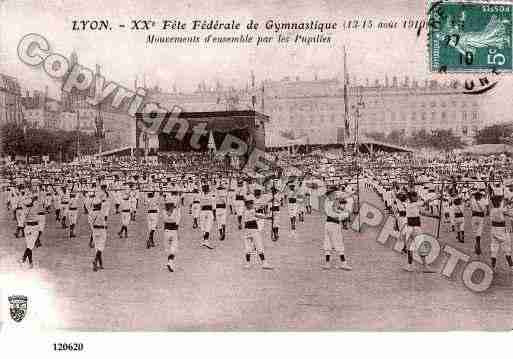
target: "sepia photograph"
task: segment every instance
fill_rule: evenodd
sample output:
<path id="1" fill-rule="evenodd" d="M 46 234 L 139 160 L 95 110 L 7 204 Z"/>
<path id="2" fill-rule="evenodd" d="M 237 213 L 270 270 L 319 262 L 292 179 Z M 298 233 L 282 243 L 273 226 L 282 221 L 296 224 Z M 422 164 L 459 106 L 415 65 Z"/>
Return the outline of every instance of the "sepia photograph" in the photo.
<path id="1" fill-rule="evenodd" d="M 420 0 L 368 1 L 144 0 L 79 1 L 75 0 L 0 0 L 0 335 L 34 329 L 41 332 L 384 332 L 511 331 L 513 327 L 513 48 L 512 39 L 513 3 L 506 1 Z M 48 352 L 84 351 L 84 341 L 49 341 Z"/>

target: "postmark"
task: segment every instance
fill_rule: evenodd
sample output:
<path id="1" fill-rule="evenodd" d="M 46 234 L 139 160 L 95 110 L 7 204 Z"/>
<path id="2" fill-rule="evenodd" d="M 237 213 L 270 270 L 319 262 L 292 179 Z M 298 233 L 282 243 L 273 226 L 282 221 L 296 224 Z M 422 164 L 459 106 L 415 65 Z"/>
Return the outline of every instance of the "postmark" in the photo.
<path id="1" fill-rule="evenodd" d="M 512 29 L 513 4 L 501 2 L 494 3 L 481 1 L 477 2 L 461 1 L 433 1 L 428 8 L 428 48 L 430 63 L 430 71 L 435 72 L 440 72 L 442 68 L 444 72 L 476 72 L 501 71 L 507 72 L 513 70 Z"/>

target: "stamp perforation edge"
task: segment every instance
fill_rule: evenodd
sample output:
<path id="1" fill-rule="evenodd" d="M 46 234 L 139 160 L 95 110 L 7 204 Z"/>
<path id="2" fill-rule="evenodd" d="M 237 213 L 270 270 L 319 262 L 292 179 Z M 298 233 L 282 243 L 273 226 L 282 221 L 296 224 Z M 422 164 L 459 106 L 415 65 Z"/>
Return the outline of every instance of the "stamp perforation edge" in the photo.
<path id="1" fill-rule="evenodd" d="M 513 27 L 513 1 L 509 0 L 495 0 L 491 1 L 477 0 L 427 0 L 425 3 L 426 27 L 426 47 L 428 59 L 427 63 L 428 67 L 428 72 L 432 74 L 438 74 L 443 73 L 438 69 L 434 69 L 431 54 L 431 27 L 429 24 L 430 16 L 429 11 L 432 5 L 437 3 L 446 4 L 455 4 L 488 5 L 504 5 L 511 6 L 510 17 L 511 26 Z M 481 75 L 489 75 L 493 69 L 475 68 L 466 69 L 462 68 L 460 69 L 448 69 L 446 74 L 467 74 L 469 73 Z M 500 73 L 513 73 L 513 28 L 510 37 L 511 41 L 510 45 L 511 51 L 511 58 L 512 64 L 510 69 L 500 69 Z"/>

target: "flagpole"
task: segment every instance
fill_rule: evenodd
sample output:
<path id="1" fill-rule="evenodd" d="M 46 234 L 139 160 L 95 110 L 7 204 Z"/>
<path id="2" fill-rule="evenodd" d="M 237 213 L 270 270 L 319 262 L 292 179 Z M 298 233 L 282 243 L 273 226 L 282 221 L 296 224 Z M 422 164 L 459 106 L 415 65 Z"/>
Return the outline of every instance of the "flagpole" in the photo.
<path id="1" fill-rule="evenodd" d="M 262 81 L 262 113 L 265 114 L 265 104 L 264 100 L 265 92 L 264 84 Z"/>
<path id="2" fill-rule="evenodd" d="M 346 138 L 349 134 L 349 128 L 348 124 L 349 124 L 348 101 L 348 83 L 347 62 L 346 49 L 344 45 L 343 49 L 344 55 L 344 78 L 343 76 L 344 86 L 343 88 L 344 90 L 343 94 L 344 98 L 344 131 L 343 136 L 344 148 L 344 152 L 347 152 L 347 143 Z"/>
<path id="3" fill-rule="evenodd" d="M 80 119 L 79 110 L 77 107 L 76 111 L 77 115 L 77 161 L 80 155 Z"/>
<path id="4" fill-rule="evenodd" d="M 275 219 L 274 216 L 274 212 L 273 208 L 275 201 L 275 189 L 276 191 L 275 184 L 275 178 L 276 174 L 274 173 L 273 172 L 272 183 L 272 190 L 271 188 L 272 194 L 271 213 L 272 214 L 271 225 L 271 238 L 275 240 L 277 239 L 274 232 L 274 223 Z"/>

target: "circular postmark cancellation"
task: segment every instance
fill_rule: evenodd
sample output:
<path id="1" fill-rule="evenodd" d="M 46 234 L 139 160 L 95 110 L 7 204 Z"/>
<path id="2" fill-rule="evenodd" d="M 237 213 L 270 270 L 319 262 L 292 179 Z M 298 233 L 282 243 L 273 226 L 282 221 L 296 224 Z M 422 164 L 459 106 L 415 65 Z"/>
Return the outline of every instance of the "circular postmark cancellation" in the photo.
<path id="1" fill-rule="evenodd" d="M 440 72 L 441 68 L 445 72 L 473 72 L 500 71 L 508 72 L 513 70 L 512 30 L 513 16 L 513 4 L 504 2 L 474 1 L 432 1 L 428 6 L 428 48 L 431 72 Z"/>

